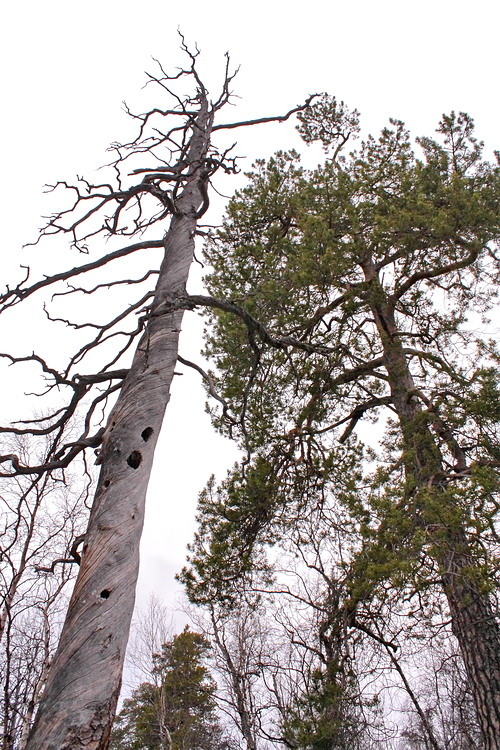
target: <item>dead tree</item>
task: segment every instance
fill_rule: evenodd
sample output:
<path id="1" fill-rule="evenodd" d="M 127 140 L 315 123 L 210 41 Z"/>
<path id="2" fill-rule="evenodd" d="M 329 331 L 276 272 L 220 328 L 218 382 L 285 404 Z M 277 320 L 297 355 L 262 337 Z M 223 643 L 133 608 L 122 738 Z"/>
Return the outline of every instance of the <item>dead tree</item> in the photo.
<path id="1" fill-rule="evenodd" d="M 169 101 L 166 107 L 153 107 L 143 114 L 128 113 L 138 125 L 138 135 L 132 142 L 112 145 L 111 179 L 98 185 L 78 177 L 77 183 L 58 182 L 52 189 L 63 189 L 72 196 L 71 206 L 51 216 L 37 241 L 54 234 L 70 235 L 74 249 L 90 254 L 97 239 L 130 240 L 105 254 L 91 256 L 86 263 L 33 281 L 28 268 L 23 281 L 0 296 L 0 308 L 3 312 L 47 288 L 55 295 L 79 295 L 92 302 L 100 292 L 126 288 L 137 292 L 135 301 L 112 315 L 106 323 L 75 322 L 47 313 L 50 319 L 61 321 L 81 333 L 88 329 L 93 333 L 71 358 L 62 373 L 36 353 L 23 357 L 1 354 L 12 364 L 27 362 L 40 366 L 53 396 L 57 391 L 67 399 L 47 417 L 0 428 L 3 433 L 49 436 L 53 446 L 44 464 L 26 466 L 16 453 L 6 452 L 0 456 L 1 476 L 29 475 L 36 478 L 50 472 L 64 479 L 64 470 L 76 459 L 96 450 L 100 472 L 81 555 L 81 565 L 58 646 L 27 747 L 32 750 L 106 749 L 121 684 L 122 667 L 134 603 L 147 485 L 178 356 L 178 341 L 185 304 L 179 303 L 185 293 L 199 222 L 208 208 L 210 182 L 216 172 L 234 173 L 238 170 L 230 149 L 218 148 L 212 141 L 216 132 L 257 123 L 285 120 L 310 103 L 294 108 L 282 116 L 227 124 L 215 122 L 217 115 L 230 98 L 231 74 L 227 58 L 221 94 L 212 102 L 197 70 L 198 50 L 191 52 L 182 38 L 182 47 L 190 64 L 169 76 L 160 65 L 158 75 L 148 74 L 148 83 L 158 86 Z M 140 274 L 135 278 L 114 274 L 110 280 L 103 275 L 132 253 Z M 77 439 L 64 437 L 68 421 L 82 418 L 82 429 Z M 94 273 L 93 286 L 80 286 L 74 280 Z M 94 366 L 91 375 L 77 371 L 89 362 Z M 176 93 L 187 83 L 193 91 L 187 95 Z M 106 407 L 118 395 L 108 417 Z M 134 349 L 131 366 L 126 366 Z"/>

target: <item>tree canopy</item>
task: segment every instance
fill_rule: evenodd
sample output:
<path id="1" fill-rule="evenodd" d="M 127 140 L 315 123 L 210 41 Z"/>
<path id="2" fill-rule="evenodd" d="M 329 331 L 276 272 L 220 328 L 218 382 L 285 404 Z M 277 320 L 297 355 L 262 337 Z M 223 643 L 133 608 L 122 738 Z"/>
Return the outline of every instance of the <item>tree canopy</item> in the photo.
<path id="1" fill-rule="evenodd" d="M 331 514 L 330 534 L 343 528 L 343 549 L 325 565 L 344 583 L 339 612 L 345 626 L 370 628 L 378 606 L 397 597 L 401 611 L 426 608 L 433 597 L 445 594 L 453 631 L 459 642 L 487 746 L 495 748 L 500 731 L 500 638 L 491 596 L 497 578 L 495 517 L 498 507 L 500 388 L 497 370 L 498 352 L 488 315 L 495 308 L 499 274 L 500 188 L 498 160 L 486 161 L 471 118 L 463 113 L 442 116 L 435 137 L 412 138 L 402 122 L 393 119 L 377 138 L 370 136 L 349 153 L 346 146 L 359 134 L 358 113 L 325 95 L 298 117 L 305 142 L 320 141 L 328 157 L 313 170 L 302 169 L 296 152 L 282 152 L 256 163 L 246 186 L 230 201 L 223 226 L 209 241 L 205 254 L 213 269 L 207 280 L 211 318 L 206 349 L 214 364 L 213 385 L 224 408 L 213 416 L 219 427 L 239 441 L 247 456 L 218 488 L 210 484 L 200 498 L 199 528 L 183 578 L 194 601 L 216 596 L 227 603 L 258 570 L 270 572 L 264 550 L 296 531 L 312 513 Z M 378 432 L 364 427 L 370 421 L 378 424 Z"/>
<path id="2" fill-rule="evenodd" d="M 9 519 L 9 580 L 0 622 L 8 639 L 21 595 L 29 586 L 26 570 L 44 547 L 57 552 L 51 566 L 36 567 L 50 576 L 58 564 L 81 566 L 54 658 L 49 628 L 53 594 L 48 586 L 40 606 L 45 630 L 43 649 L 34 644 L 37 674 L 26 694 L 30 705 L 19 723 L 28 746 L 107 748 L 133 608 L 146 489 L 177 363 L 197 370 L 219 407 L 212 409 L 215 425 L 239 444 L 244 456 L 218 487 L 212 479 L 200 496 L 199 527 L 183 577 L 191 600 L 208 608 L 220 659 L 225 660 L 229 713 L 251 750 L 256 750 L 258 739 L 316 750 L 337 744 L 364 747 L 364 728 L 377 725 L 375 699 L 365 698 L 366 677 L 390 667 L 403 685 L 416 717 L 407 732 L 437 750 L 439 732 L 413 690 L 402 665 L 422 637 L 424 625 L 460 647 L 449 650 L 467 710 L 474 704 L 477 722 L 466 737 L 481 735 L 485 750 L 498 750 L 500 733 L 500 635 L 496 597 L 500 392 L 496 332 L 489 317 L 497 307 L 500 186 L 498 160 L 486 160 L 467 113 L 443 115 L 434 137 L 413 138 L 398 119 L 350 150 L 360 133 L 359 113 L 329 95 L 315 95 L 283 115 L 231 123 L 218 122 L 234 76 L 226 63 L 219 96 L 212 101 L 198 73 L 198 50 L 191 52 L 181 38 L 188 65 L 169 75 L 162 67 L 147 79 L 171 102 L 131 116 L 138 129 L 133 141 L 113 144 L 114 157 L 103 183 L 60 181 L 50 189 L 71 194 L 69 204 L 50 216 L 36 243 L 53 235 L 68 236 L 74 250 L 91 255 L 86 263 L 50 274 L 25 266 L 25 278 L 0 294 L 0 311 L 7 315 L 42 291 L 92 302 L 112 288 L 115 307 L 107 305 L 107 320 L 61 318 L 44 307 L 50 321 L 78 331 L 76 349 L 61 368 L 40 354 L 0 353 L 7 363 L 40 369 L 51 404 L 45 414 L 0 427 L 3 438 L 0 473 L 13 492 Z M 213 687 L 202 661 L 205 639 L 186 630 L 156 655 L 152 681 L 143 683 L 125 705 L 113 740 L 134 747 L 222 747 L 225 742 L 213 712 Z M 314 169 L 302 168 L 297 151 L 282 151 L 255 164 L 245 187 L 230 200 L 223 225 L 215 231 L 200 228 L 215 173 L 239 171 L 232 146 L 214 143 L 228 129 L 290 118 L 295 113 L 304 142 L 322 146 L 326 159 Z M 246 668 L 247 627 L 230 619 L 236 607 L 249 607 L 252 616 L 274 595 L 284 595 L 308 611 L 301 628 L 284 606 L 274 615 L 299 655 L 287 651 L 289 687 L 281 689 L 279 657 L 255 658 L 256 671 Z M 90 508 L 89 452 L 101 467 L 85 535 L 71 513 L 38 540 L 34 523 L 46 488 L 69 482 L 72 468 L 80 464 L 87 479 L 78 507 Z M 206 353 L 213 363 L 212 373 L 178 355 L 178 339 L 185 310 L 208 309 Z M 198 234 L 207 237 L 207 294 L 188 294 L 186 286 Z M 6 738 L 19 702 L 14 692 L 3 701 Z M 386 661 L 377 671 L 363 670 L 362 658 L 368 653 Z M 30 670 L 23 663 L 8 671 L 7 688 Z M 238 663 L 225 646 L 240 636 Z M 43 694 L 30 738 L 26 736 L 43 686 Z M 254 699 L 254 689 L 271 698 L 267 708 Z M 123 261 L 123 271 L 109 279 L 104 274 Z M 101 238 L 113 241 L 111 250 L 103 255 Z M 124 302 L 123 289 L 130 289 L 135 302 Z M 31 452 L 29 437 L 45 446 Z M 261 656 L 270 649 L 259 633 Z M 94 281 L 76 287 L 85 273 Z"/>

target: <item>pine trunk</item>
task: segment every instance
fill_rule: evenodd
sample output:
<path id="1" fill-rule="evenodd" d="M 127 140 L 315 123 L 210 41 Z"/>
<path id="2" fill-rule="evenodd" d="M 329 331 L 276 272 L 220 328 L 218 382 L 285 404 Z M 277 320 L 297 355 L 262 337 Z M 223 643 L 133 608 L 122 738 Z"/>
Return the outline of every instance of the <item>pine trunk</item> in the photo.
<path id="1" fill-rule="evenodd" d="M 444 549 L 443 559 L 439 561 L 444 572 L 442 576 L 452 620 L 452 630 L 459 643 L 475 704 L 479 723 L 482 731 L 485 750 L 500 750 L 500 634 L 496 617 L 487 594 L 480 587 L 474 577 L 474 565 L 466 553 L 466 540 L 455 538 L 453 544 L 448 543 Z"/>
<path id="2" fill-rule="evenodd" d="M 500 631 L 488 592 L 481 588 L 478 571 L 468 544 L 466 528 L 436 524 L 436 530 L 430 532 L 435 559 L 439 566 L 452 621 L 452 630 L 459 644 L 483 737 L 484 750 L 500 750 Z M 393 306 L 381 287 L 371 268 L 365 268 L 366 277 L 374 286 L 376 303 L 371 306 L 384 352 L 385 366 L 388 374 L 393 404 L 401 425 L 404 459 L 409 490 L 409 499 L 423 488 L 436 492 L 443 492 L 443 518 L 446 514 L 445 505 L 450 502 L 444 492 L 441 451 L 415 395 L 415 386 L 399 335 Z M 450 518 L 457 516 L 450 507 Z"/>

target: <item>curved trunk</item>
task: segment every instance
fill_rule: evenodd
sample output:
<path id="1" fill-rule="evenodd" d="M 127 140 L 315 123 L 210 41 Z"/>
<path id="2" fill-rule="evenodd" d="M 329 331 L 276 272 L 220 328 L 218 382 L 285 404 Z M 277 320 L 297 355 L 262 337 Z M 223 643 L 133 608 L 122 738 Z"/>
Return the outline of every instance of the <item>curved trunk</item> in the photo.
<path id="1" fill-rule="evenodd" d="M 499 750 L 500 746 L 500 632 L 496 616 L 487 593 L 481 590 L 480 584 L 474 574 L 474 563 L 467 551 L 467 541 L 464 534 L 448 535 L 440 562 L 444 587 L 452 620 L 452 630 L 459 644 L 475 703 L 479 724 L 482 730 L 485 750 Z"/>
<path id="2" fill-rule="evenodd" d="M 433 549 L 433 557 L 439 565 L 444 592 L 447 598 L 452 621 L 452 629 L 460 647 L 484 740 L 484 750 L 500 750 L 500 630 L 488 593 L 481 587 L 480 576 L 468 543 L 466 529 L 456 523 L 447 525 L 441 521 L 433 526 L 430 522 L 428 527 Z M 366 278 L 376 286 L 375 296 L 377 300 L 371 307 L 384 352 L 384 363 L 388 374 L 393 404 L 398 416 L 401 428 L 409 498 L 416 496 L 419 489 L 426 487 L 433 491 L 442 493 L 441 518 L 446 514 L 446 504 L 450 505 L 450 518 L 456 517 L 451 499 L 444 492 L 441 450 L 415 395 L 415 387 L 398 332 L 393 306 L 370 269 L 365 269 Z"/>
<path id="3" fill-rule="evenodd" d="M 212 117 L 205 97 L 200 93 L 200 109 L 194 122 L 186 162 L 190 165 L 183 191 L 176 203 L 174 214 L 164 240 L 165 254 L 156 289 L 153 305 L 131 367 L 108 421 L 99 458 L 101 469 L 84 545 L 80 570 L 69 606 L 58 649 L 51 666 L 44 694 L 26 750 L 106 750 L 120 690 L 123 664 L 133 610 L 139 563 L 139 547 L 144 518 L 145 500 L 155 447 L 168 401 L 174 372 L 183 311 L 169 311 L 169 302 L 184 292 L 193 255 L 196 224 L 205 198 L 206 158 L 210 140 Z"/>

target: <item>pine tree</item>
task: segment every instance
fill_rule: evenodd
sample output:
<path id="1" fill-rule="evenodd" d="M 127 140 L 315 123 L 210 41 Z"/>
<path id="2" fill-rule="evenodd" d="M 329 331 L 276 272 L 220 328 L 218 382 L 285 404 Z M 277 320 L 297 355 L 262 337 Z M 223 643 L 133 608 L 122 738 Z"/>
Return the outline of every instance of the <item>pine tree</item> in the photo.
<path id="1" fill-rule="evenodd" d="M 125 700 L 123 707 L 117 717 L 112 734 L 110 748 L 126 750 L 215 750 L 219 748 L 229 750 L 230 743 L 216 717 L 214 696 L 216 685 L 203 661 L 210 646 L 207 640 L 199 634 L 186 629 L 162 646 L 162 652 L 154 656 L 153 682 L 143 682 L 133 693 L 131 698 Z"/>
<path id="2" fill-rule="evenodd" d="M 216 593 L 227 597 L 232 581 L 251 570 L 264 544 L 278 541 L 298 509 L 312 503 L 334 503 L 357 528 L 359 539 L 351 552 L 349 593 L 343 605 L 345 623 L 355 627 L 358 611 L 371 601 L 383 601 L 389 591 L 421 602 L 438 590 L 445 595 L 453 630 L 461 650 L 487 749 L 500 747 L 500 634 L 491 595 L 496 582 L 494 517 L 498 507 L 500 385 L 497 374 L 498 352 L 488 333 L 488 313 L 495 303 L 499 274 L 498 241 L 500 237 L 500 168 L 484 160 L 471 118 L 464 113 L 442 116 L 436 139 L 417 138 L 418 156 L 404 124 L 394 119 L 378 138 L 368 137 L 357 151 L 346 153 L 346 143 L 358 133 L 358 115 L 326 95 L 301 117 L 301 133 L 307 142 L 320 140 L 329 155 L 324 164 L 310 172 L 300 167 L 298 153 L 284 153 L 257 163 L 247 186 L 230 203 L 225 223 L 208 247 L 210 297 L 197 302 L 212 307 L 212 326 L 207 349 L 218 369 L 217 388 L 225 409 L 217 424 L 238 438 L 248 457 L 217 492 L 201 497 L 199 531 L 184 578 L 193 599 Z M 357 436 L 358 423 L 366 418 L 379 423 L 387 434 L 376 455 L 369 454 L 377 468 L 368 479 L 362 463 L 363 446 Z"/>

